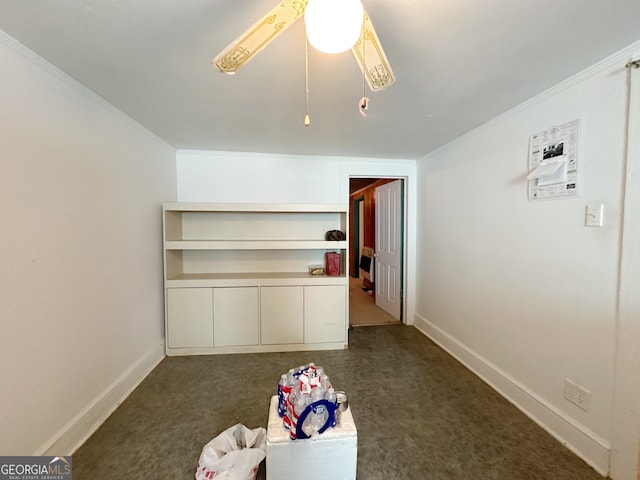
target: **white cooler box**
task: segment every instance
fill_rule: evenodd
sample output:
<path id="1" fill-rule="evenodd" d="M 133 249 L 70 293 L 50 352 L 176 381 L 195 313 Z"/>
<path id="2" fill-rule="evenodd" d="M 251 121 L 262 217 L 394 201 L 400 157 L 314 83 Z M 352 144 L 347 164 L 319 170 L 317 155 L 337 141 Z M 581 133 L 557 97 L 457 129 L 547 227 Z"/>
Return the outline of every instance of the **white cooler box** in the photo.
<path id="1" fill-rule="evenodd" d="M 341 413 L 339 424 L 314 438 L 299 440 L 290 440 L 288 431 L 283 427 L 282 418 L 277 414 L 278 396 L 273 396 L 270 402 L 269 417 L 267 429 L 266 448 L 266 474 L 268 480 L 288 480 L 293 479 L 316 480 L 355 480 L 357 465 L 357 432 L 350 408 Z"/>

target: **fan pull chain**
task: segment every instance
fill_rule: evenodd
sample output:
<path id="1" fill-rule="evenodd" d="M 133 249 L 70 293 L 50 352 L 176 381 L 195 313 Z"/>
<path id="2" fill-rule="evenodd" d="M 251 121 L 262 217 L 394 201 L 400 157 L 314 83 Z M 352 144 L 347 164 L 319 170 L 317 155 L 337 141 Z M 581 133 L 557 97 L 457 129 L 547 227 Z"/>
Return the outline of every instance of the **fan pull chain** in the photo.
<path id="1" fill-rule="evenodd" d="M 362 78 L 362 98 L 360 99 L 358 107 L 360 112 L 363 117 L 366 117 L 366 111 L 368 107 L 369 100 L 366 96 L 366 57 L 365 26 L 366 25 L 364 15 L 363 13 L 363 18 L 361 34 L 362 52 L 362 61 L 363 65 Z"/>
<path id="2" fill-rule="evenodd" d="M 306 26 L 305 29 L 304 35 L 305 47 L 305 111 L 304 124 L 306 127 L 310 126 L 309 105 L 309 73 L 308 50 L 308 39 L 306 33 Z"/>

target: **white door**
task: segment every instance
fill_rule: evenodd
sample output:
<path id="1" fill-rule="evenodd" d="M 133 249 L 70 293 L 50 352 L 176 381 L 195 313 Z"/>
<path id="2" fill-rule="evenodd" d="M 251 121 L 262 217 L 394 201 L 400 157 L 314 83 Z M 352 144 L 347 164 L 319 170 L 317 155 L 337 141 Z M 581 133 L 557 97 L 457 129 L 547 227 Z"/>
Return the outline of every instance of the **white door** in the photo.
<path id="1" fill-rule="evenodd" d="M 272 287 L 261 287 L 260 294 L 261 344 L 265 345 L 286 344 L 301 344 L 305 341 L 303 337 L 304 329 L 304 321 L 303 286 L 276 286 Z"/>
<path id="2" fill-rule="evenodd" d="M 259 345 L 259 316 L 258 287 L 225 287 L 213 289 L 213 310 L 214 346 L 218 347 L 231 346 Z"/>
<path id="3" fill-rule="evenodd" d="M 213 347 L 213 300 L 211 288 L 167 288 L 167 342 L 169 348 L 184 348 Z"/>
<path id="4" fill-rule="evenodd" d="M 347 290 L 345 285 L 316 285 L 312 286 L 304 286 L 304 343 L 345 342 L 347 330 L 346 313 L 346 302 Z"/>
<path id="5" fill-rule="evenodd" d="M 401 320 L 401 253 L 402 181 L 398 180 L 375 188 L 375 216 L 376 220 L 375 231 L 375 293 L 376 305 L 390 314 L 396 319 Z"/>

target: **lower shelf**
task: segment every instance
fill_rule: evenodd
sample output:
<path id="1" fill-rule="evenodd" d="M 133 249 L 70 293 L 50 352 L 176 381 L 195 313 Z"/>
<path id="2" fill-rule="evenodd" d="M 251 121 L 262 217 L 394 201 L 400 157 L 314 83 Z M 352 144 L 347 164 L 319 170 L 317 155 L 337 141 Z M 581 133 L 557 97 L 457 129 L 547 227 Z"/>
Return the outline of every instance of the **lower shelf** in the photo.
<path id="1" fill-rule="evenodd" d="M 166 288 L 175 287 L 208 287 L 231 286 L 259 286 L 282 285 L 348 285 L 348 279 L 346 276 L 312 275 L 306 272 L 254 272 L 250 273 L 226 273 L 222 274 L 204 273 L 185 273 L 169 278 L 165 281 Z"/>

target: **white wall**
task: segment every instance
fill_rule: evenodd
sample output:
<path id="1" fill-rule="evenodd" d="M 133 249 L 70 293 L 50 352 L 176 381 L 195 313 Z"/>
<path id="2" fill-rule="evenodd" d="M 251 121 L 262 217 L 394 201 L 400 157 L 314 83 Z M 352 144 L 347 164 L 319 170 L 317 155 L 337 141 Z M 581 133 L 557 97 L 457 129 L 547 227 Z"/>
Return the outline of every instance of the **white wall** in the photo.
<path id="1" fill-rule="evenodd" d="M 416 326 L 450 351 L 564 442 L 603 474 L 609 471 L 609 449 L 616 449 L 617 433 L 611 431 L 617 336 L 617 301 L 625 155 L 626 61 L 640 46 L 636 44 L 418 161 L 418 226 Z M 578 197 L 528 202 L 526 181 L 529 135 L 575 119 L 580 119 Z M 564 380 L 569 377 L 592 392 L 591 407 L 587 413 L 563 399 Z M 605 204 L 605 227 L 585 228 L 585 205 L 591 201 Z M 634 478 L 621 475 L 620 480 Z"/>
<path id="2" fill-rule="evenodd" d="M 164 355 L 161 234 L 161 202 L 176 199 L 175 150 L 92 93 L 0 32 L 0 75 L 3 93 L 0 97 L 0 204 L 4 206 L 0 221 L 0 335 L 2 342 L 0 353 L 0 455 L 70 454 Z"/>
<path id="3" fill-rule="evenodd" d="M 415 253 L 416 183 L 416 165 L 414 160 L 387 160 L 360 158 L 308 156 L 179 150 L 177 156 L 178 200 L 184 202 L 284 203 L 349 203 L 349 177 L 385 177 L 406 179 L 406 195 L 407 218 L 405 272 L 405 301 L 406 323 L 412 323 L 414 315 Z"/>

